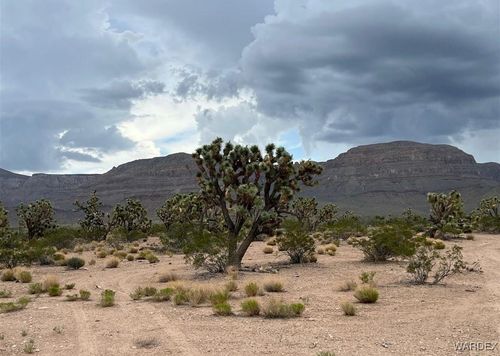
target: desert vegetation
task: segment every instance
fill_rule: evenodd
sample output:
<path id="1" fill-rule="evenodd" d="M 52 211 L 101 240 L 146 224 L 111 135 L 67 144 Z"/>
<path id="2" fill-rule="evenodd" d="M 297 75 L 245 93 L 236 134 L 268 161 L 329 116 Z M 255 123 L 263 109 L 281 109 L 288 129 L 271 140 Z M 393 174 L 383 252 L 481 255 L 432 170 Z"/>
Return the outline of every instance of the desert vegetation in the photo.
<path id="1" fill-rule="evenodd" d="M 42 200 L 20 205 L 16 212 L 20 226 L 10 227 L 7 210 L 0 204 L 0 313 L 29 313 L 32 304 L 67 302 L 72 305 L 83 306 L 86 313 L 124 311 L 134 306 L 153 316 L 163 307 L 176 315 L 208 315 L 219 323 L 239 323 L 243 316 L 248 322 L 271 323 L 284 319 L 300 319 L 325 307 L 317 304 L 316 291 L 326 288 L 335 300 L 335 313 L 355 318 L 344 318 L 346 323 L 376 313 L 392 313 L 389 284 L 400 290 L 428 286 L 426 293 L 445 293 L 432 285 L 441 284 L 445 290 L 448 282 L 481 270 L 478 263 L 466 260 L 464 252 L 475 247 L 477 233 L 499 233 L 499 197 L 484 198 L 476 209 L 468 214 L 464 211 L 462 198 L 459 192 L 428 193 L 429 217 L 419 216 L 409 209 L 398 216 L 363 218 L 349 211 L 340 211 L 333 203 L 321 204 L 313 198 L 299 196 L 301 188 L 315 184 L 315 177 L 321 173 L 321 167 L 310 160 L 296 163 L 284 148 L 268 145 L 263 153 L 255 146 L 232 145 L 219 139 L 201 147 L 192 155 L 197 167 L 198 192 L 170 196 L 156 213 L 162 224 L 153 224 L 140 200 L 130 198 L 106 212 L 96 191 L 86 201 L 74 203 L 81 216 L 78 226 L 57 226 L 52 202 Z M 144 349 L 162 347 L 163 343 L 144 338 L 135 340 L 134 347 Z M 137 278 L 124 289 L 114 274 L 120 274 L 122 279 Z M 336 273 L 336 266 L 343 268 L 341 278 L 333 280 L 329 273 Z M 301 289 L 302 274 L 315 276 Z M 79 303 L 90 300 L 92 294 L 96 303 Z M 187 265 L 176 264 L 181 258 Z M 328 273 L 318 273 L 324 267 Z"/>

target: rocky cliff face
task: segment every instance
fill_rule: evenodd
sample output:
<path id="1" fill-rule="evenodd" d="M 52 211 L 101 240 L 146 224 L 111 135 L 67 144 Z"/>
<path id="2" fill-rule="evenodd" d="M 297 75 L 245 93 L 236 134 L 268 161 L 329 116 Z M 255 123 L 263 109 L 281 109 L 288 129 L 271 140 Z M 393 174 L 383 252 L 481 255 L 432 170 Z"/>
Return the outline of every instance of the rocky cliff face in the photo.
<path id="1" fill-rule="evenodd" d="M 349 209 L 363 215 L 398 214 L 408 206 L 427 215 L 426 193 L 430 191 L 449 191 L 456 188 L 463 194 L 467 209 L 473 209 L 482 197 L 491 194 L 500 194 L 500 163 L 477 164 L 472 156 L 452 146 L 423 144 L 413 142 L 399 141 L 389 143 L 360 146 L 343 153 L 336 158 L 323 163 L 324 169 L 318 186 L 304 190 L 303 195 L 314 196 L 322 202 L 333 202 L 345 209 Z M 92 191 L 96 190 L 108 209 L 130 196 L 142 200 L 154 218 L 154 212 L 166 199 L 174 194 L 197 190 L 195 175 L 197 170 L 189 154 L 180 153 L 162 157 L 133 161 L 119 166 L 101 175 L 58 175 L 36 174 L 31 177 L 16 174 L 0 169 L 0 198 L 11 212 L 13 219 L 15 207 L 21 202 L 26 202 L 45 197 L 54 203 L 58 220 L 66 222 L 75 222 L 78 218 L 73 210 L 73 201 L 86 199 Z"/>

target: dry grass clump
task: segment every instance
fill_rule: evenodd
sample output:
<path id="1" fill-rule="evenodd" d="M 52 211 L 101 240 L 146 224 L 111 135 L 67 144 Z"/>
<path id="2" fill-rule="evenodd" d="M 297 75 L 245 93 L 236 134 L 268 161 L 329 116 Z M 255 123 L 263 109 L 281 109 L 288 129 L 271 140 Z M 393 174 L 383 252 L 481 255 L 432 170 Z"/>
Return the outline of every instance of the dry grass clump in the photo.
<path id="1" fill-rule="evenodd" d="M 227 302 L 216 303 L 218 304 L 213 304 L 212 309 L 213 307 L 214 314 L 220 316 L 228 316 L 233 315 L 232 309 L 230 304 L 226 301 Z"/>
<path id="2" fill-rule="evenodd" d="M 466 236 L 466 240 L 474 240 L 474 235 L 470 234 L 467 234 Z"/>
<path id="3" fill-rule="evenodd" d="M 230 292 L 234 292 L 237 291 L 238 287 L 238 284 L 233 280 L 229 280 L 225 285 L 225 289 Z"/>
<path id="4" fill-rule="evenodd" d="M 65 283 L 64 289 L 69 290 L 71 290 L 75 287 L 75 283 L 67 283 L 66 285 Z"/>
<path id="5" fill-rule="evenodd" d="M 150 264 L 158 263 L 159 262 L 159 258 L 155 255 L 153 253 L 149 253 L 151 254 L 146 255 L 146 258 Z"/>
<path id="6" fill-rule="evenodd" d="M 127 261 L 134 261 L 135 259 L 135 258 L 132 254 L 128 254 L 126 257 Z"/>
<path id="7" fill-rule="evenodd" d="M 161 283 L 165 283 L 179 280 L 179 279 L 178 275 L 173 272 L 164 272 L 159 275 L 158 280 Z"/>
<path id="8" fill-rule="evenodd" d="M 263 293 L 258 284 L 254 282 L 251 282 L 247 284 L 244 289 L 247 297 L 253 297 L 258 295 L 262 295 Z"/>
<path id="9" fill-rule="evenodd" d="M 53 275 L 48 275 L 43 282 L 43 290 L 47 291 L 50 287 L 56 286 L 60 286 L 59 278 L 57 276 Z"/>
<path id="10" fill-rule="evenodd" d="M 210 298 L 213 293 L 213 292 L 210 288 L 198 287 L 194 287 L 196 288 L 191 288 L 187 293 L 188 298 L 190 306 L 196 306 L 207 302 Z"/>
<path id="11" fill-rule="evenodd" d="M 445 249 L 446 247 L 443 241 L 439 240 L 435 240 L 437 241 L 434 241 L 433 245 L 435 249 L 440 250 Z"/>
<path id="12" fill-rule="evenodd" d="M 287 304 L 282 301 L 283 300 L 271 298 L 265 306 L 262 311 L 266 318 L 289 318 L 301 316 L 305 308 L 304 304 L 300 303 Z"/>
<path id="13" fill-rule="evenodd" d="M 26 270 L 19 269 L 15 269 L 14 271 L 15 277 L 16 280 L 22 283 L 31 283 L 32 279 L 32 276 L 30 272 Z"/>
<path id="14" fill-rule="evenodd" d="M 335 244 L 328 244 L 330 245 L 326 245 L 323 247 L 325 251 L 325 253 L 331 256 L 334 256 L 336 252 L 337 248 Z"/>
<path id="15" fill-rule="evenodd" d="M 325 249 L 322 247 L 318 247 L 318 249 L 316 251 L 317 254 L 320 255 L 324 255 L 325 253 Z"/>
<path id="16" fill-rule="evenodd" d="M 268 292 L 284 292 L 284 287 L 283 282 L 282 282 L 278 280 L 268 280 L 270 281 L 266 281 L 263 286 L 265 291 Z"/>
<path id="17" fill-rule="evenodd" d="M 107 251 L 103 250 L 97 250 L 96 256 L 99 258 L 103 258 L 107 257 L 108 254 Z"/>
<path id="18" fill-rule="evenodd" d="M 360 279 L 362 283 L 372 285 L 370 286 L 375 286 L 375 284 L 374 277 L 376 273 L 375 271 L 367 272 L 365 271 L 360 274 L 359 279 Z"/>
<path id="19" fill-rule="evenodd" d="M 371 286 L 364 286 L 357 288 L 354 294 L 355 298 L 362 303 L 374 303 L 378 300 L 379 296 L 379 293 L 377 289 Z"/>
<path id="20" fill-rule="evenodd" d="M 268 240 L 266 244 L 269 246 L 273 246 L 277 245 L 277 242 L 275 238 L 270 239 L 269 242 Z"/>
<path id="21" fill-rule="evenodd" d="M 341 303 L 341 308 L 345 316 L 355 316 L 356 314 L 356 309 L 354 305 L 350 302 L 346 302 L 348 301 Z"/>
<path id="22" fill-rule="evenodd" d="M 1 277 L 0 276 L 1 281 L 7 282 L 8 281 L 14 281 L 16 280 L 15 275 L 13 270 L 9 269 L 3 271 Z"/>
<path id="23" fill-rule="evenodd" d="M 41 283 L 33 283 L 29 285 L 28 292 L 30 294 L 36 294 L 38 295 L 43 293 L 46 291 Z"/>
<path id="24" fill-rule="evenodd" d="M 133 247 L 129 248 L 128 252 L 131 254 L 134 254 L 138 253 L 138 249 L 136 247 Z"/>
<path id="25" fill-rule="evenodd" d="M 357 287 L 357 283 L 353 280 L 349 280 L 344 282 L 338 287 L 339 291 L 345 292 L 350 291 L 354 291 L 356 288 Z"/>
<path id="26" fill-rule="evenodd" d="M 232 280 L 237 280 L 239 276 L 239 272 L 237 268 L 233 266 L 229 266 L 226 271 L 228 275 L 228 277 Z"/>
<path id="27" fill-rule="evenodd" d="M 257 300 L 253 299 L 247 299 L 241 303 L 241 306 L 243 314 L 247 316 L 257 316 L 259 315 L 261 310 L 260 305 Z"/>
<path id="28" fill-rule="evenodd" d="M 35 344 L 33 339 L 29 339 L 24 345 L 23 348 L 23 352 L 26 354 L 32 354 L 36 352 L 37 351 L 35 345 Z"/>
<path id="29" fill-rule="evenodd" d="M 12 292 L 9 290 L 3 289 L 1 290 L 0 291 L 0 298 L 10 298 L 12 296 Z"/>
<path id="30" fill-rule="evenodd" d="M 106 262 L 106 268 L 116 268 L 118 267 L 120 262 L 117 258 L 114 257 L 110 259 Z"/>
<path id="31" fill-rule="evenodd" d="M 267 246 L 263 248 L 263 253 L 266 254 L 272 254 L 274 251 L 273 247 L 269 246 Z"/>

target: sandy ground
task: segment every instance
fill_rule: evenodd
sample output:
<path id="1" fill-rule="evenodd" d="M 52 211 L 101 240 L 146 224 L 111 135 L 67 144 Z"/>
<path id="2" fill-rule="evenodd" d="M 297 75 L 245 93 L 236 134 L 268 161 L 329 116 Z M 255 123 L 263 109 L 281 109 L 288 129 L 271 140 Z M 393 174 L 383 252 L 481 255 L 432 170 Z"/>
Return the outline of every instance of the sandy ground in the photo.
<path id="1" fill-rule="evenodd" d="M 223 317 L 214 316 L 209 305 L 199 307 L 175 306 L 170 302 L 158 303 L 130 300 L 129 293 L 137 286 L 163 286 L 156 281 L 160 272 L 173 271 L 186 280 L 195 280 L 199 283 L 224 284 L 227 277 L 217 276 L 209 280 L 185 264 L 182 256 L 162 256 L 159 264 L 135 261 L 121 263 L 117 269 L 104 269 L 105 260 L 97 259 L 97 264 L 78 271 L 69 271 L 62 267 L 33 267 L 34 281 L 42 281 L 47 274 L 57 274 L 62 283 L 76 283 L 76 290 L 84 288 L 93 292 L 89 302 L 67 302 L 64 297 L 50 297 L 43 295 L 35 299 L 25 310 L 0 315 L 0 355 L 12 355 L 23 354 L 23 344 L 30 339 L 34 339 L 38 355 L 308 355 L 315 355 L 320 351 L 332 351 L 337 355 L 500 355 L 500 345 L 493 351 L 471 352 L 455 352 L 455 342 L 498 342 L 500 333 L 500 235 L 476 235 L 475 241 L 461 241 L 466 261 L 479 260 L 484 273 L 469 273 L 455 276 L 445 281 L 446 285 L 428 286 L 416 286 L 405 283 L 407 277 L 401 264 L 395 262 L 379 264 L 361 262 L 362 254 L 349 246 L 342 245 L 335 256 L 320 255 L 317 264 L 281 268 L 278 274 L 242 272 L 237 282 L 241 288 L 249 281 L 261 282 L 272 277 L 283 279 L 287 291 L 279 295 L 286 301 L 306 301 L 306 311 L 302 317 L 288 320 L 275 320 L 237 316 Z M 379 302 L 369 305 L 357 304 L 359 314 L 354 317 L 342 316 L 339 305 L 343 300 L 355 301 L 352 292 L 341 292 L 337 289 L 340 283 L 349 279 L 355 279 L 363 271 L 376 271 L 376 279 L 380 292 Z M 286 261 L 285 256 L 265 255 L 261 252 L 265 243 L 255 242 L 244 260 L 246 266 Z M 116 307 L 102 308 L 97 305 L 101 290 L 97 287 L 116 290 Z M 27 284 L 0 282 L 0 289 L 10 289 L 17 298 L 27 293 Z M 133 342 L 144 337 L 154 337 L 160 342 L 157 347 L 150 349 L 138 349 Z M 234 312 L 238 313 L 243 294 L 236 292 L 231 300 Z M 92 252 L 84 252 L 82 257 L 88 260 L 94 257 Z M 62 328 L 62 333 L 55 333 L 54 327 Z M 271 298 L 268 294 L 259 299 Z M 22 337 L 23 330 L 28 334 Z"/>

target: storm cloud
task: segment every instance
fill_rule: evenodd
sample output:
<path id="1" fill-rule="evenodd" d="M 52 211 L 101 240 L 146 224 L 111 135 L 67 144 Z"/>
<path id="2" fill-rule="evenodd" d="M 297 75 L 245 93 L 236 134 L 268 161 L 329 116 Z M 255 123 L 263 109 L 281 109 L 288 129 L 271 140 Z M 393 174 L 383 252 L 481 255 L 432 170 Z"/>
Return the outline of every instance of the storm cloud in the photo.
<path id="1" fill-rule="evenodd" d="M 204 1 L 158 0 L 85 1 L 53 0 L 44 1 L 20 0 L 1 3 L 0 68 L 0 167 L 18 171 L 66 171 L 68 162 L 90 163 L 104 170 L 133 157 L 143 157 L 181 150 L 188 151 L 218 135 L 237 142 L 264 144 L 268 141 L 276 141 L 287 146 L 301 146 L 298 152 L 309 157 L 332 157 L 336 151 L 354 145 L 405 139 L 434 143 L 451 143 L 468 150 L 480 161 L 500 160 L 500 114 L 500 4 L 493 0 L 418 1 L 360 0 L 341 1 L 315 0 Z"/>

